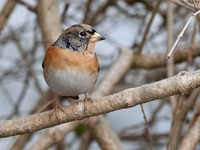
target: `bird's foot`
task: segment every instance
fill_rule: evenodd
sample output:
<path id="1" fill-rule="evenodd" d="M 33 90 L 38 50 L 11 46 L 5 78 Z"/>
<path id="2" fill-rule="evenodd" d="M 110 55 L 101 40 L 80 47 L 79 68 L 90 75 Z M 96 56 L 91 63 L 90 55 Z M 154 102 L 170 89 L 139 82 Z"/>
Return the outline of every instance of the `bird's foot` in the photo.
<path id="1" fill-rule="evenodd" d="M 92 101 L 91 97 L 90 99 L 85 93 L 85 97 L 82 101 L 84 102 L 84 113 L 85 115 L 87 110 L 86 103 L 88 101 Z"/>
<path id="2" fill-rule="evenodd" d="M 64 114 L 65 112 L 62 108 L 59 103 L 59 100 L 57 100 L 54 107 L 50 116 L 50 119 L 54 114 L 56 118 L 56 119 L 60 125 L 60 123 L 61 123 L 58 116 L 59 110 L 61 110 Z"/>

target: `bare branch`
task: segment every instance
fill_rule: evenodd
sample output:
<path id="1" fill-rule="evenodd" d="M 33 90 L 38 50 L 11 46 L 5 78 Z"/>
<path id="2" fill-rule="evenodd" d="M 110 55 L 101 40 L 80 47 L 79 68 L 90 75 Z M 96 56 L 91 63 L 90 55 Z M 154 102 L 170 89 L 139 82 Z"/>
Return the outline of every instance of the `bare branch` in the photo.
<path id="1" fill-rule="evenodd" d="M 134 58 L 132 65 L 132 68 L 136 68 L 151 69 L 155 68 L 164 67 L 166 66 L 166 62 L 165 57 L 166 55 L 162 53 L 163 54 L 147 54 L 135 55 Z M 189 51 L 187 50 L 190 48 L 187 44 L 186 46 L 182 46 L 174 52 L 174 63 L 178 63 L 189 60 L 188 59 L 188 55 Z M 191 52 L 192 57 L 196 57 L 200 55 L 200 45 L 199 43 L 195 43 L 193 46 L 192 52 Z"/>
<path id="2" fill-rule="evenodd" d="M 180 108 L 177 108 L 175 112 L 174 113 L 173 118 L 172 125 L 169 137 L 169 143 L 168 148 L 169 150 L 173 149 L 177 149 L 179 144 L 178 144 L 180 140 L 183 123 L 187 114 L 187 113 L 195 103 L 196 100 L 199 94 L 200 90 L 200 88 L 196 88 L 198 89 L 194 89 L 191 93 L 185 104 L 185 105 Z"/>
<path id="3" fill-rule="evenodd" d="M 183 35 L 185 32 L 189 24 L 193 18 L 197 16 L 200 12 L 200 10 L 196 12 L 189 18 L 189 19 L 185 25 L 181 32 L 178 36 L 172 48 L 168 54 L 166 58 L 167 59 L 169 59 L 175 48 L 179 41 L 183 36 Z"/>
<path id="4" fill-rule="evenodd" d="M 81 122 L 75 121 L 77 122 L 71 122 L 70 124 L 68 123 L 62 124 L 59 126 L 58 126 L 48 129 L 48 131 L 39 138 L 29 149 L 30 150 L 43 149 L 47 149 L 60 141 L 64 139 L 65 135 L 69 133 L 70 131 L 74 130 L 74 128 Z"/>
<path id="5" fill-rule="evenodd" d="M 10 150 L 20 150 L 24 148 L 26 144 L 31 138 L 33 134 L 24 134 L 26 135 L 17 136 L 14 140 L 12 144 L 10 146 Z M 50 90 L 49 90 L 45 92 L 37 101 L 36 107 L 35 105 L 32 110 L 31 110 L 29 114 L 32 114 L 36 112 L 37 114 L 37 110 L 41 108 L 39 107 L 43 107 L 43 104 L 44 106 L 47 102 L 48 104 L 49 99 L 53 96 L 53 92 Z M 48 108 L 44 109 L 47 110 L 47 109 Z"/>
<path id="6" fill-rule="evenodd" d="M 100 117 L 92 117 L 87 119 L 90 120 L 86 123 L 89 127 L 92 134 L 93 134 L 100 145 L 102 149 L 107 150 L 122 150 L 124 149 L 116 134 L 109 134 L 113 132 L 109 126 L 107 124 L 105 120 L 102 116 L 98 116 Z M 117 144 L 112 144 L 115 143 Z M 95 133 L 94 131 L 95 129 Z M 108 140 L 105 140 L 106 139 Z"/>
<path id="7" fill-rule="evenodd" d="M 0 14 L 0 33 L 1 31 L 9 18 L 10 15 L 14 9 L 16 5 L 17 1 L 18 0 L 7 0 L 7 1 Z"/>
<path id="8" fill-rule="evenodd" d="M 182 150 L 195 149 L 195 147 L 198 142 L 200 138 L 200 131 L 199 133 L 200 127 L 200 116 L 198 112 L 198 116 L 195 121 L 193 125 L 187 132 L 183 138 L 180 145 L 179 146 L 178 150 Z"/>
<path id="9" fill-rule="evenodd" d="M 153 150 L 153 142 L 152 137 L 149 126 L 145 113 L 144 109 L 142 104 L 140 104 L 143 115 L 144 121 L 145 121 L 146 129 L 149 140 L 150 149 Z"/>
<path id="10" fill-rule="evenodd" d="M 120 49 L 119 56 L 119 58 L 117 60 L 107 72 L 106 74 L 98 86 L 98 88 L 92 93 L 91 97 L 99 97 L 104 96 L 110 94 L 114 87 L 120 80 L 130 69 L 134 59 L 134 55 L 133 51 L 125 49 Z M 120 67 L 120 71 L 119 69 Z"/>
<path id="11" fill-rule="evenodd" d="M 59 36 L 62 32 L 62 28 L 61 27 L 59 14 L 58 7 L 58 1 L 56 0 L 50 0 L 46 1 L 42 0 L 38 0 L 38 4 L 39 3 L 37 8 L 38 16 L 38 21 L 41 28 L 41 30 L 43 38 L 42 37 L 45 46 L 46 48 L 54 42 Z M 47 19 L 49 18 L 54 18 L 52 19 Z M 49 11 L 50 10 L 52 11 Z"/>
<path id="12" fill-rule="evenodd" d="M 200 71 L 191 72 L 191 73 L 183 71 L 177 75 L 167 79 L 135 88 L 125 90 L 121 92 L 108 96 L 100 98 L 85 102 L 84 101 L 64 107 L 63 109 L 66 113 L 60 112 L 59 115 L 59 119 L 61 123 L 64 123 L 72 121 L 84 119 L 85 118 L 102 114 L 121 109 L 132 107 L 142 103 L 145 103 L 157 99 L 166 97 L 177 94 L 187 94 L 190 90 L 200 86 Z M 46 111 L 46 112 L 38 114 L 28 116 L 13 120 L 0 121 L 0 137 L 6 137 L 15 135 L 28 133 L 40 130 L 45 128 L 54 126 L 59 124 L 55 116 L 50 117 L 52 112 L 53 111 Z M 87 106 L 87 110 L 85 113 L 85 106 Z"/>
<path id="13" fill-rule="evenodd" d="M 188 5 L 188 4 L 181 2 L 184 0 L 169 0 L 172 2 L 184 7 L 192 11 L 196 11 L 196 8 L 195 10 L 194 5 L 190 4 L 192 5 Z"/>
<path id="14" fill-rule="evenodd" d="M 174 28 L 173 23 L 174 18 L 173 15 L 173 7 L 170 1 L 168 1 L 167 4 L 168 8 L 167 6 L 167 32 L 168 30 L 167 35 L 167 52 L 169 51 L 173 43 L 173 26 Z M 167 62 L 166 66 L 167 72 L 167 77 L 170 77 L 174 75 L 175 69 L 174 58 L 172 54 L 172 58 L 168 61 Z M 176 103 L 176 97 L 174 96 L 170 96 L 172 97 L 169 97 L 172 109 L 174 111 Z"/>
<path id="15" fill-rule="evenodd" d="M 143 37 L 139 46 L 136 52 L 138 54 L 140 54 L 142 51 L 144 45 L 146 41 L 147 36 L 149 32 L 151 26 L 157 12 L 162 1 L 163 0 L 158 0 L 158 1 L 152 13 L 152 15 L 145 29 Z"/>
<path id="16" fill-rule="evenodd" d="M 24 1 L 20 0 L 18 0 L 18 3 L 25 6 L 27 9 L 33 12 L 36 12 L 37 9 L 35 9 L 37 8 L 33 6 Z"/>

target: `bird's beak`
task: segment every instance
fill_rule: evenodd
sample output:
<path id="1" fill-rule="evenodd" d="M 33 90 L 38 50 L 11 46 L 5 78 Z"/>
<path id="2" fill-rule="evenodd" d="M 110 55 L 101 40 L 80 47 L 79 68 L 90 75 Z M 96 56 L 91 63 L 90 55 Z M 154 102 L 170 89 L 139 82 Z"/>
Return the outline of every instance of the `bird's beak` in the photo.
<path id="1" fill-rule="evenodd" d="M 88 42 L 92 43 L 97 42 L 102 40 L 106 40 L 104 39 L 106 38 L 96 32 L 94 32 L 94 34 L 90 37 L 90 41 Z"/>

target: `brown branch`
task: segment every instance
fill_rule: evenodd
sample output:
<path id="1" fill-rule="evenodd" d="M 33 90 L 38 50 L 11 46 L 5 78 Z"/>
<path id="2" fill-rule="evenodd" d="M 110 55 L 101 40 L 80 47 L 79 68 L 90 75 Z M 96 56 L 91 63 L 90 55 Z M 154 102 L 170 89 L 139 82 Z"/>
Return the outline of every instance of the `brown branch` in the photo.
<path id="1" fill-rule="evenodd" d="M 86 4 L 85 5 L 85 10 L 83 20 L 88 20 L 86 19 L 89 18 L 89 14 L 91 14 L 91 8 L 93 7 L 91 7 L 93 0 L 87 0 Z M 83 22 L 84 22 L 85 21 L 83 21 Z"/>
<path id="2" fill-rule="evenodd" d="M 92 134 L 91 135 L 90 130 L 88 130 L 80 136 L 81 140 L 81 142 L 79 146 L 80 147 L 76 149 L 80 150 L 88 150 L 90 146 L 91 143 L 93 142 L 94 138 Z"/>
<path id="3" fill-rule="evenodd" d="M 190 90 L 200 86 L 200 71 L 190 72 L 182 71 L 177 75 L 170 78 L 153 83 L 134 88 L 125 90 L 121 92 L 108 96 L 88 101 L 81 101 L 75 104 L 70 105 L 63 108 L 65 112 L 64 114 L 62 111 L 59 114 L 59 119 L 61 123 L 72 122 L 70 121 L 80 120 L 89 117 L 98 115 L 103 114 L 117 110 L 131 107 L 157 99 L 166 97 L 177 94 L 184 94 L 189 92 Z M 13 120 L 6 120 L 0 122 L 0 137 L 5 137 L 22 134 L 33 132 L 46 128 L 54 126 L 59 124 L 55 116 L 50 117 L 53 111 L 45 111 L 47 112 L 32 115 L 20 118 Z M 87 110 L 85 113 L 85 109 Z"/>
<path id="4" fill-rule="evenodd" d="M 197 10 L 194 8 L 194 5 L 186 5 L 188 4 L 181 2 L 184 0 L 179 1 L 181 0 L 169 0 L 172 2 L 184 7 L 194 12 L 195 11 Z"/>
<path id="5" fill-rule="evenodd" d="M 11 150 L 19 150 L 23 149 L 32 136 L 34 134 L 26 134 L 24 135 L 18 136 L 15 138 L 13 143 L 11 144 L 10 149 Z M 37 101 L 37 103 L 30 112 L 29 114 L 32 114 L 38 111 L 38 108 L 39 110 L 41 106 L 42 108 L 44 104 L 45 105 L 53 95 L 53 92 L 51 90 L 47 90 Z M 47 108 L 44 110 L 48 110 Z"/>
<path id="6" fill-rule="evenodd" d="M 152 15 L 145 29 L 144 34 L 139 46 L 138 47 L 137 51 L 134 53 L 138 54 L 141 54 L 146 41 L 146 39 L 150 30 L 150 28 L 157 12 L 162 1 L 163 0 L 158 0 L 158 1 L 152 13 Z M 153 150 L 153 146 L 152 139 L 149 127 L 148 122 L 146 118 L 145 112 L 142 103 L 141 106 L 140 104 L 143 115 L 143 119 L 144 118 L 147 131 L 149 138 L 150 145 L 150 149 Z"/>
<path id="7" fill-rule="evenodd" d="M 136 53 L 139 54 L 141 53 L 143 48 L 146 41 L 147 36 L 149 32 L 151 26 L 157 12 L 162 1 L 163 0 L 158 0 L 158 1 L 152 13 L 152 15 L 145 29 L 143 37 L 137 50 Z"/>
<path id="8" fill-rule="evenodd" d="M 132 51 L 125 49 L 120 49 L 120 52 L 119 57 L 109 70 L 108 70 L 106 74 L 102 80 L 99 84 L 97 89 L 91 94 L 91 97 L 98 97 L 105 96 L 111 93 L 113 89 L 115 86 L 126 73 L 130 70 L 131 66 L 133 63 L 134 58 L 133 51 Z"/>
<path id="9" fill-rule="evenodd" d="M 167 3 L 168 7 L 167 10 L 168 8 L 167 13 L 167 52 L 169 51 L 173 43 L 173 10 L 171 2 L 168 1 Z M 170 77 L 174 75 L 174 61 L 173 54 L 171 59 L 167 61 L 167 76 Z M 172 101 L 175 99 L 173 97 L 170 101 L 172 105 L 172 107 L 173 109 L 175 105 L 174 105 Z"/>
<path id="10" fill-rule="evenodd" d="M 143 54 L 139 55 L 135 55 L 134 58 L 132 65 L 132 68 L 138 68 L 149 69 L 153 69 L 161 67 L 165 67 L 167 62 L 165 58 L 167 56 L 164 54 Z M 174 63 L 180 63 L 188 60 L 188 55 L 189 51 L 187 50 L 191 47 L 187 45 L 180 47 L 174 52 Z M 193 46 L 192 52 L 192 57 L 196 57 L 200 55 L 200 45 L 199 43 L 195 43 Z"/>
<path id="11" fill-rule="evenodd" d="M 175 48 L 177 45 L 179 41 L 183 36 L 183 35 L 185 32 L 188 26 L 192 19 L 196 17 L 196 16 L 200 14 L 200 10 L 199 10 L 193 14 L 189 19 L 183 28 L 179 35 L 178 35 L 176 40 L 169 53 L 167 54 L 166 59 L 169 59 L 171 55 L 175 49 Z"/>
<path id="12" fill-rule="evenodd" d="M 37 11 L 36 7 L 33 6 L 24 1 L 20 0 L 18 0 L 18 3 L 24 6 L 29 10 L 33 12 L 36 12 Z"/>
<path id="13" fill-rule="evenodd" d="M 193 125 L 187 132 L 183 138 L 180 145 L 179 144 L 178 150 L 184 150 L 195 149 L 196 144 L 199 142 L 200 136 L 200 112 L 199 112 L 197 117 Z"/>
<path id="14" fill-rule="evenodd" d="M 85 17 L 83 21 L 82 19 L 82 22 L 87 24 L 94 25 L 96 24 L 98 20 L 100 15 L 104 15 L 104 13 L 107 9 L 108 7 L 109 9 L 109 6 L 113 5 L 117 2 L 114 0 L 108 0 L 110 1 L 106 1 L 102 6 L 98 7 L 98 10 L 97 8 L 96 12 L 91 13 L 92 15 L 91 14 L 89 18 L 89 15 L 86 19 Z"/>
<path id="15" fill-rule="evenodd" d="M 141 108 L 141 109 L 145 123 L 146 128 L 146 132 L 148 136 L 150 150 L 153 150 L 153 145 L 152 136 L 150 130 L 149 123 L 148 125 L 147 117 L 146 117 L 144 109 L 142 104 L 140 104 Z"/>
<path id="16" fill-rule="evenodd" d="M 193 4 L 191 3 L 187 0 L 181 0 L 184 4 L 192 9 L 197 10 L 199 10 L 200 8 L 197 4 L 196 6 L 196 3 Z"/>
<path id="17" fill-rule="evenodd" d="M 132 134 L 128 135 L 121 135 L 120 138 L 121 139 L 123 140 L 137 142 L 139 140 L 147 140 L 148 139 L 148 135 L 145 133 L 141 133 L 143 134 L 136 135 Z M 155 133 L 152 133 L 152 135 L 154 142 L 159 142 L 157 141 L 163 138 L 167 138 L 168 134 L 169 133 L 157 133 L 159 134 Z"/>
<path id="18" fill-rule="evenodd" d="M 109 135 L 113 132 L 108 126 L 105 120 L 102 116 L 98 116 L 100 117 L 92 117 L 87 120 L 90 120 L 86 123 L 90 129 L 91 132 L 97 140 L 99 144 L 100 144 L 102 149 L 107 150 L 123 150 L 123 147 L 119 141 L 119 140 L 116 134 Z M 117 144 L 112 144 L 115 143 Z M 95 129 L 95 133 L 94 131 Z"/>
<path id="19" fill-rule="evenodd" d="M 66 2 L 65 5 L 64 9 L 61 15 L 61 21 L 64 22 L 66 18 L 66 14 L 68 10 L 70 4 L 68 3 L 70 2 Z"/>
<path id="20" fill-rule="evenodd" d="M 187 113 L 189 110 L 195 103 L 200 91 L 200 88 L 196 88 L 198 89 L 194 89 L 191 93 L 191 94 L 187 100 L 185 104 L 185 105 L 180 108 L 177 108 L 177 109 L 173 116 L 173 120 L 171 130 L 169 136 L 169 142 L 168 149 L 171 150 L 175 150 L 179 147 L 178 146 L 180 140 L 181 134 L 183 123 L 187 114 Z"/>
<path id="21" fill-rule="evenodd" d="M 173 19 L 174 21 L 173 12 L 173 7 L 170 1 L 168 1 L 167 4 L 167 46 L 166 44 L 167 48 L 167 52 L 169 52 L 171 47 L 172 47 L 173 41 Z M 167 77 L 170 77 L 174 75 L 175 69 L 174 58 L 172 53 L 171 59 L 168 60 L 166 65 L 167 73 Z M 169 97 L 169 98 L 172 109 L 173 112 L 175 110 L 176 102 L 177 102 L 176 100 L 176 96 L 173 96 Z"/>
<path id="22" fill-rule="evenodd" d="M 77 122 L 71 122 L 70 124 L 68 123 L 62 124 L 59 126 L 54 127 L 47 130 L 47 132 L 40 137 L 29 149 L 30 150 L 43 149 L 47 149 L 60 141 L 63 140 L 66 135 L 67 134 L 71 131 L 75 129 L 74 128 L 81 122 L 75 121 Z"/>
<path id="23" fill-rule="evenodd" d="M 58 1 L 56 0 L 50 0 L 46 1 L 42 0 L 38 0 L 38 5 L 37 9 L 38 15 L 38 22 L 41 29 L 42 34 L 42 38 L 45 46 L 46 48 L 54 42 L 59 36 L 62 32 L 62 28 L 61 27 L 59 14 L 58 7 Z"/>
<path id="24" fill-rule="evenodd" d="M 18 136 L 15 138 L 13 140 L 10 146 L 9 145 L 9 150 L 20 150 L 24 149 L 25 145 L 29 142 L 29 139 L 30 141 L 33 134 L 29 133 L 31 134 L 26 134 Z"/>
<path id="25" fill-rule="evenodd" d="M 162 110 L 162 109 L 164 105 L 165 101 L 161 101 L 157 107 L 153 110 L 151 117 L 149 120 L 148 124 L 150 125 L 148 126 L 153 126 L 153 124 L 154 124 L 158 114 L 159 114 L 159 111 Z"/>
<path id="26" fill-rule="evenodd" d="M 7 1 L 2 10 L 0 14 L 0 33 L 1 31 L 5 25 L 7 21 L 8 20 L 10 15 L 14 9 L 17 3 L 17 0 L 7 0 Z"/>
<path id="27" fill-rule="evenodd" d="M 194 25 L 192 35 L 191 34 L 190 47 L 188 57 L 188 62 L 186 68 L 188 70 L 192 67 L 193 61 L 194 61 L 192 57 L 193 46 L 195 42 L 197 33 L 198 33 L 197 30 L 197 20 L 196 18 Z"/>

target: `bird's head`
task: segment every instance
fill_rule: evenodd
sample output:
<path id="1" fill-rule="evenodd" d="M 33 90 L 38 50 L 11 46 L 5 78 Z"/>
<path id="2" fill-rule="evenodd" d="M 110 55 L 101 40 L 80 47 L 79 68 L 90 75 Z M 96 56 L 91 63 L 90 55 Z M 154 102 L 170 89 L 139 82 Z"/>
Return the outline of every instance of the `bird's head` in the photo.
<path id="1" fill-rule="evenodd" d="M 79 51 L 79 50 L 82 51 L 86 50 L 89 43 L 94 43 L 105 39 L 105 37 L 104 37 L 95 31 L 92 26 L 85 24 L 76 24 L 66 29 L 61 35 L 58 39 L 53 45 L 63 48 L 67 48 L 72 50 Z"/>

